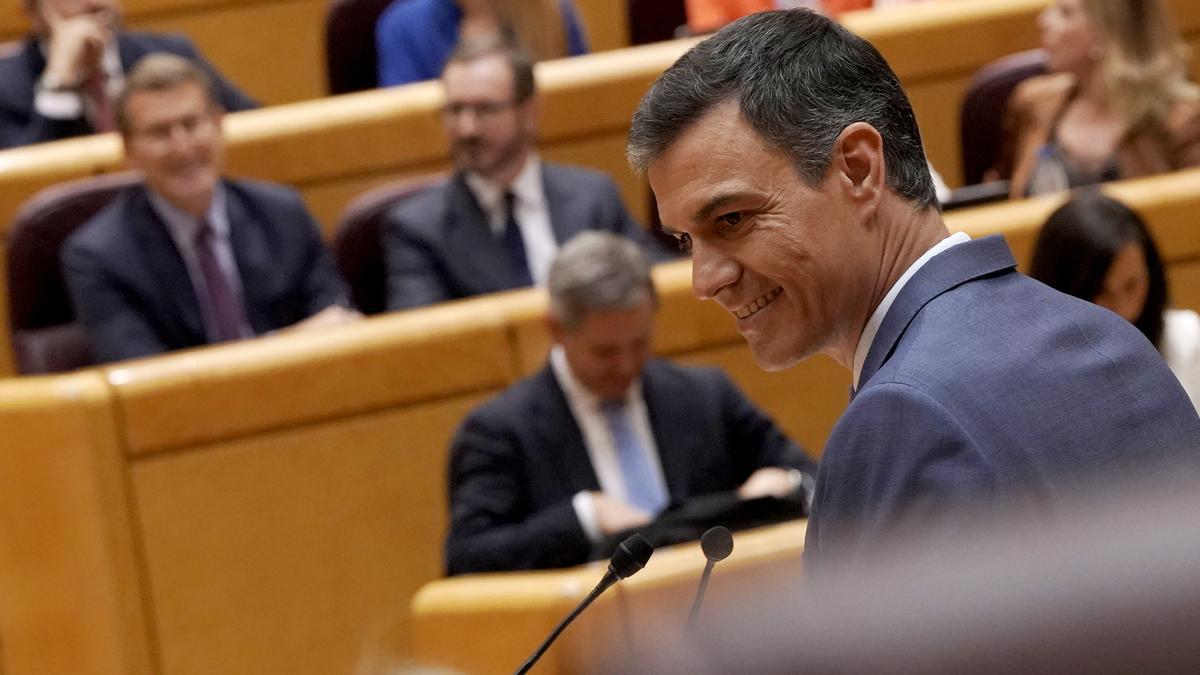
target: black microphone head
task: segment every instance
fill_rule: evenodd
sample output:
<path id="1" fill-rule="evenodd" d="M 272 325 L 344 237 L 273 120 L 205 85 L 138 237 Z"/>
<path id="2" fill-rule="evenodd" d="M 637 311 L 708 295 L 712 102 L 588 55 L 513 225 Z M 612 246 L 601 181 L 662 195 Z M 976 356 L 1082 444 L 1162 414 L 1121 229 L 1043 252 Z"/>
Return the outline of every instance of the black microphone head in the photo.
<path id="1" fill-rule="evenodd" d="M 617 578 L 622 579 L 628 578 L 644 567 L 653 552 L 653 547 L 639 534 L 635 533 L 620 543 L 610 559 L 609 569 Z"/>
<path id="2" fill-rule="evenodd" d="M 718 562 L 728 557 L 733 549 L 733 539 L 730 530 L 722 526 L 715 526 L 706 531 L 701 537 L 701 547 L 704 554 L 709 561 Z"/>

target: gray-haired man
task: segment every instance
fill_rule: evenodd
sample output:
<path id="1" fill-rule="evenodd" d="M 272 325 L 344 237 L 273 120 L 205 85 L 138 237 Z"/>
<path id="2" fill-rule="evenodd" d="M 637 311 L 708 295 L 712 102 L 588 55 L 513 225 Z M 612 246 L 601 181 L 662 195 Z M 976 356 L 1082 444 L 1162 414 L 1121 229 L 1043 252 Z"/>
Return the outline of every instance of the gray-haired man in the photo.
<path id="1" fill-rule="evenodd" d="M 569 566 L 587 561 L 594 543 L 623 530 L 646 525 L 669 504 L 711 493 L 737 490 L 741 497 L 782 496 L 795 488 L 798 471 L 813 472 L 815 465 L 742 395 L 721 371 L 709 368 L 685 368 L 649 357 L 657 299 L 645 257 L 634 242 L 608 233 L 587 232 L 565 244 L 549 271 L 550 329 L 556 343 L 547 366 L 469 414 L 453 441 L 450 473 L 451 525 L 445 549 L 449 574 Z"/>

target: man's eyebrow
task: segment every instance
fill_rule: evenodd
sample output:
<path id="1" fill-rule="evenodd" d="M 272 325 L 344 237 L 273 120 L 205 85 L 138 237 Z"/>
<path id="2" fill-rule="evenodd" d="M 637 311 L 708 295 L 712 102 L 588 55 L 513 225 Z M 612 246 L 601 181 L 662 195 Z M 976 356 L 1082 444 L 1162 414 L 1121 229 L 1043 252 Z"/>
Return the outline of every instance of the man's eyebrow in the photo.
<path id="1" fill-rule="evenodd" d="M 730 202 L 746 196 L 745 193 L 738 192 L 719 194 L 713 197 L 703 206 L 697 211 L 694 217 L 694 222 L 702 222 L 707 221 L 713 212 L 721 208 Z"/>

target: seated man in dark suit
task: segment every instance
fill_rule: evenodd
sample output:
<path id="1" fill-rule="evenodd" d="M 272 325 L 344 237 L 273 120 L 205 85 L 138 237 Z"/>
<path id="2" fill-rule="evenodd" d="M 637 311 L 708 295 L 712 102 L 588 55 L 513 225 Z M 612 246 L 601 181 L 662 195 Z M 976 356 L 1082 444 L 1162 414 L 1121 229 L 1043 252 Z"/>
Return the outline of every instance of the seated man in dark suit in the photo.
<path id="1" fill-rule="evenodd" d="M 606 230 L 648 242 L 648 233 L 630 218 L 611 179 L 600 172 L 539 161 L 535 147 L 539 108 L 530 56 L 494 39 L 465 41 L 452 55 L 441 77 L 446 96 L 443 120 L 452 148 L 456 174 L 450 182 L 409 198 L 395 208 L 382 228 L 387 265 L 388 305 L 391 310 L 407 308 L 542 283 L 558 246 L 583 230 Z"/>
<path id="2" fill-rule="evenodd" d="M 160 53 L 146 58 L 131 71 L 117 103 L 117 116 L 129 164 L 143 173 L 145 183 L 121 194 L 67 240 L 62 253 L 63 271 L 77 314 L 87 332 L 93 356 L 103 363 L 265 333 L 300 323 L 307 327 L 345 321 L 358 315 L 343 307 L 348 300 L 316 225 L 298 195 L 289 187 L 221 178 L 223 143 L 221 129 L 222 113 L 206 74 L 184 58 Z"/>
<path id="3" fill-rule="evenodd" d="M 649 524 L 666 506 L 713 493 L 736 491 L 742 499 L 786 495 L 808 481 L 816 466 L 717 369 L 681 367 L 649 357 L 657 300 L 646 259 L 633 242 L 609 233 L 583 233 L 564 246 L 549 273 L 550 326 L 555 342 L 548 365 L 539 373 L 520 382 L 471 413 L 458 430 L 452 446 L 450 473 L 451 526 L 445 547 L 448 574 L 570 566 L 588 561 L 594 544 L 616 533 Z"/>
<path id="4" fill-rule="evenodd" d="M 229 112 L 255 107 L 256 103 L 218 75 L 185 36 L 122 31 L 119 0 L 22 0 L 34 32 L 16 53 L 0 60 L 0 149 L 114 130 L 113 101 L 127 72 L 145 55 L 157 52 L 173 53 L 188 59 L 206 71 L 216 84 L 217 99 Z"/>

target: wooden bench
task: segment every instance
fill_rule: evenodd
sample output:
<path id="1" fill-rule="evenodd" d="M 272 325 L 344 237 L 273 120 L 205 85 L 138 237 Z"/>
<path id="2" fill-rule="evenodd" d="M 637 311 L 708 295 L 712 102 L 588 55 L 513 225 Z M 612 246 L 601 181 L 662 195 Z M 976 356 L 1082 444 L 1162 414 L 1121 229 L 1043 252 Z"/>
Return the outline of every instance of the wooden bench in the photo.
<path id="1" fill-rule="evenodd" d="M 458 421 L 476 404 L 541 366 L 546 352 L 545 295 L 539 290 L 522 290 L 376 318 L 324 332 L 285 334 L 58 376 L 0 381 L 0 422 L 6 441 L 0 449 L 0 523 L 11 533 L 0 553 L 0 635 L 4 672 L 165 673 L 265 672 L 311 673 L 351 672 L 370 637 L 406 653 L 412 648 L 409 603 L 420 586 L 442 575 L 441 541 L 446 525 L 445 450 Z M 691 296 L 689 263 L 683 260 L 654 270 L 662 299 L 655 350 L 685 362 L 718 365 L 815 456 L 847 401 L 849 374 L 823 356 L 777 374 L 758 369 L 725 311 Z M 1200 242 L 1193 217 L 1200 207 L 1200 170 L 1111 185 L 1110 191 L 1144 213 L 1160 243 L 1180 305 L 1200 309 Z M 1025 264 L 1037 229 L 1061 198 L 1050 197 L 953 213 L 950 227 L 977 236 L 1004 233 Z"/>

